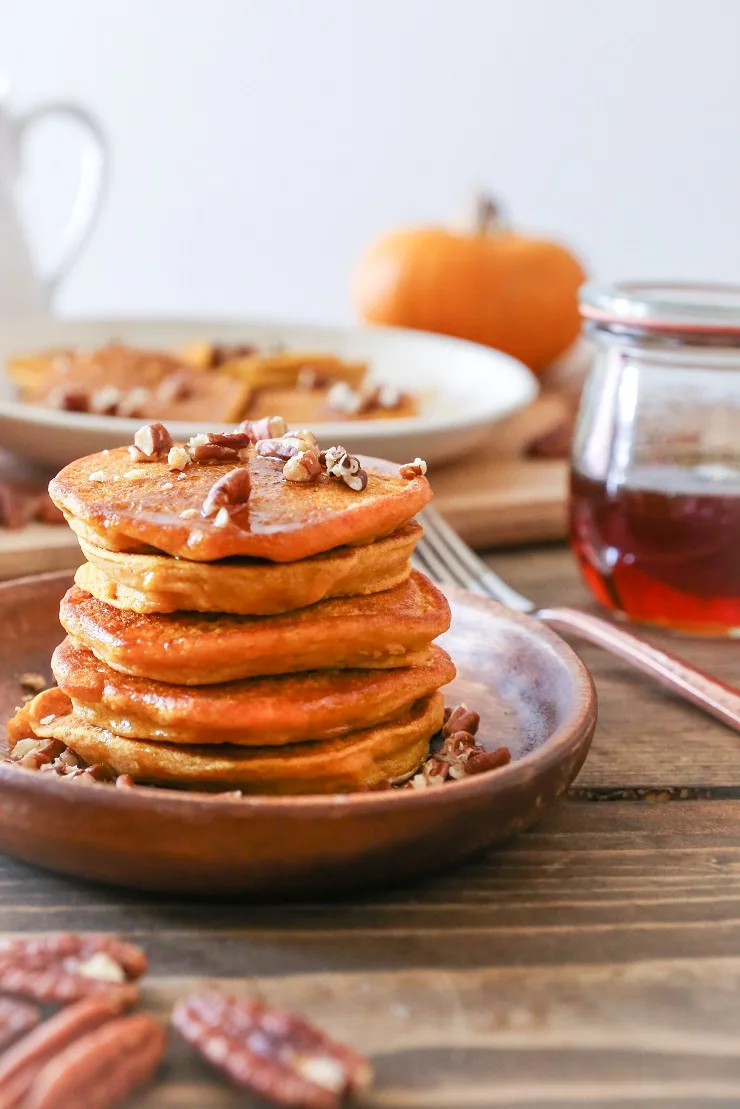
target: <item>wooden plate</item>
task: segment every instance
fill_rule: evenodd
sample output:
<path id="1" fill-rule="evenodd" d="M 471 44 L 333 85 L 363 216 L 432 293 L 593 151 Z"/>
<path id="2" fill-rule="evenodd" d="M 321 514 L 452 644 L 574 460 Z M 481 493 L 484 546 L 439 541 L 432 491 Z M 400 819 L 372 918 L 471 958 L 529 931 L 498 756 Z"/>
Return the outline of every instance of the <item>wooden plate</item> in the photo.
<path id="1" fill-rule="evenodd" d="M 510 745 L 515 760 L 504 769 L 425 791 L 393 791 L 325 797 L 222 800 L 206 795 L 146 788 L 120 790 L 101 784 L 83 784 L 0 763 L 0 851 L 59 872 L 128 887 L 207 894 L 230 892 L 259 897 L 328 892 L 409 880 L 443 868 L 528 826 L 570 785 L 585 759 L 596 723 L 596 698 L 590 675 L 569 647 L 549 629 L 498 605 L 459 591 L 448 593 L 453 611 L 453 628 L 440 640 L 458 664 L 459 676 L 446 692 L 449 704 L 465 701 L 482 715 L 480 738 L 489 746 Z M 0 662 L 0 713 L 9 718 L 19 699 L 18 675 L 27 670 L 49 674 L 49 656 L 62 637 L 57 615 L 58 602 L 72 579 L 64 572 L 0 584 Z"/>

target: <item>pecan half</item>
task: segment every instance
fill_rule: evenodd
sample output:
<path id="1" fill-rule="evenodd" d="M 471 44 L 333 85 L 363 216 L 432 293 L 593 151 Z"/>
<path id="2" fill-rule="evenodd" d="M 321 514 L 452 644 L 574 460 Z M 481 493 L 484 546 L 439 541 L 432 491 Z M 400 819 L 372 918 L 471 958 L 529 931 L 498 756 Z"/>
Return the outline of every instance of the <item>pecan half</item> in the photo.
<path id="1" fill-rule="evenodd" d="M 22 1036 L 27 1034 L 41 1022 L 42 1016 L 41 1010 L 35 1005 L 12 998 L 0 998 L 0 1051 L 3 1051 Z"/>
<path id="2" fill-rule="evenodd" d="M 305 450 L 295 455 L 286 462 L 283 468 L 283 475 L 286 480 L 294 482 L 307 483 L 317 480 L 322 471 L 318 456 L 311 450 Z"/>
<path id="3" fill-rule="evenodd" d="M 60 1011 L 32 1031 L 11 1049 L 5 1053 L 0 1061 L 0 1108 L 5 1109 L 14 1109 L 21 1106 L 26 1107 L 26 1098 L 37 1076 L 43 1072 L 44 1067 L 70 1045 L 119 1015 L 124 1007 L 121 996 L 102 995 L 77 1002 Z"/>
<path id="4" fill-rule="evenodd" d="M 173 1023 L 186 1040 L 198 1049 L 209 1062 L 226 1072 L 232 1080 L 283 1106 L 293 1106 L 305 1109 L 336 1109 L 346 1094 L 365 1088 L 371 1080 L 371 1070 L 367 1060 L 351 1048 L 337 1043 L 302 1018 L 288 1013 L 269 1010 L 256 998 L 242 1000 L 216 993 L 189 995 L 176 1004 L 172 1018 Z"/>
<path id="5" fill-rule="evenodd" d="M 224 475 L 212 486 L 207 495 L 200 513 L 205 517 L 216 516 L 221 506 L 230 512 L 238 511 L 247 504 L 251 490 L 251 482 L 248 467 L 237 467 Z"/>
<path id="6" fill-rule="evenodd" d="M 167 456 L 173 445 L 172 439 L 168 430 L 162 423 L 156 422 L 144 426 L 138 429 L 134 436 L 134 447 L 144 456 L 144 460 L 149 461 L 159 460 Z"/>
<path id="7" fill-rule="evenodd" d="M 104 1109 L 117 1104 L 152 1079 L 162 1060 L 165 1048 L 165 1029 L 161 1022 L 145 1013 L 111 1020 L 68 1045 L 46 1065 L 33 1082 L 23 1109 L 71 1109 L 74 1105 L 91 1109 Z"/>
<path id="8" fill-rule="evenodd" d="M 134 982 L 146 969 L 146 957 L 139 948 L 107 936 L 86 936 L 64 934 L 0 941 L 0 991 L 42 1001 L 54 1001 L 64 1004 L 104 991 L 119 994 L 127 1002 L 133 1002 L 139 994 Z"/>
<path id="9" fill-rule="evenodd" d="M 400 467 L 400 476 L 406 480 L 412 480 L 417 477 L 427 474 L 427 463 L 422 459 L 417 457 L 413 462 L 404 465 Z"/>

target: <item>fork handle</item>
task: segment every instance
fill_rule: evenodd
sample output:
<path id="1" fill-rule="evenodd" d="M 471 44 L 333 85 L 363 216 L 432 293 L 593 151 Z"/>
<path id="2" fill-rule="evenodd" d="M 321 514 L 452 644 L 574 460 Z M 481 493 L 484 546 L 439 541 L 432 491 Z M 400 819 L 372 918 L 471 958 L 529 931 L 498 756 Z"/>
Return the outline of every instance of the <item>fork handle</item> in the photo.
<path id="1" fill-rule="evenodd" d="M 740 731 L 740 694 L 733 688 L 667 652 L 655 647 L 632 633 L 590 613 L 564 607 L 539 609 L 533 614 L 544 622 L 561 630 L 569 631 L 623 659 L 639 670 L 652 676 L 661 684 L 683 698 L 695 704 L 736 731 Z"/>

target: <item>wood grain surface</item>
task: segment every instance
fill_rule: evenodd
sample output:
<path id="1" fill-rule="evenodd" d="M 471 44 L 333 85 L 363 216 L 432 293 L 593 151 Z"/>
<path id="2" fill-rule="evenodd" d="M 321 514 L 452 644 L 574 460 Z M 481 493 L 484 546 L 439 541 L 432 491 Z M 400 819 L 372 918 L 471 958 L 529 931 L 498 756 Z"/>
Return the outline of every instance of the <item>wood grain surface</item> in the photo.
<path id="1" fill-rule="evenodd" d="M 512 843 L 431 882 L 364 897 L 278 906 L 168 899 L 98 888 L 43 874 L 11 861 L 0 862 L 0 931 L 11 934 L 66 929 L 115 931 L 143 944 L 151 956 L 151 973 L 145 981 L 144 1005 L 166 1017 L 174 999 L 190 987 L 215 979 L 237 992 L 259 990 L 269 1002 L 300 1011 L 373 1056 L 376 1086 L 361 1104 L 392 1109 L 571 1109 L 699 1109 L 740 1105 L 740 1043 L 736 1005 L 740 984 L 740 739 L 593 649 L 583 651 L 594 673 L 601 703 L 596 743 L 570 798 Z M 228 1088 L 174 1036 L 160 1083 L 133 1103 L 141 1109 L 222 1109 L 263 1104 Z M 587 603 L 566 551 L 546 548 L 494 555 L 491 564 L 537 601 Z M 676 646 L 689 657 L 729 679 L 738 669 L 738 646 L 732 642 L 682 641 Z"/>

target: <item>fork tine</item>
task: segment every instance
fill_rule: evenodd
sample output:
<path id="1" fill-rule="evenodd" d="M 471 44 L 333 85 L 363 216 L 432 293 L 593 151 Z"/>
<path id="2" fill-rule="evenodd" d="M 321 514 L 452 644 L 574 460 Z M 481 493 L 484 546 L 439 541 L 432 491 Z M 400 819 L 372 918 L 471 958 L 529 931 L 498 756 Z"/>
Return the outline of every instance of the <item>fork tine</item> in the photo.
<path id="1" fill-rule="evenodd" d="M 453 575 L 432 546 L 422 538 L 415 549 L 413 561 L 419 564 L 420 568 L 434 580 L 441 584 L 448 584 L 459 587 L 462 583 Z"/>
<path id="2" fill-rule="evenodd" d="M 460 538 L 435 509 L 428 507 L 420 515 L 420 521 L 425 529 L 425 538 L 421 541 L 433 549 L 437 558 L 449 567 L 455 567 L 454 577 L 471 591 L 486 596 L 492 597 L 511 608 L 525 612 L 532 611 L 535 606 L 526 598 L 514 590 L 495 574 Z"/>

